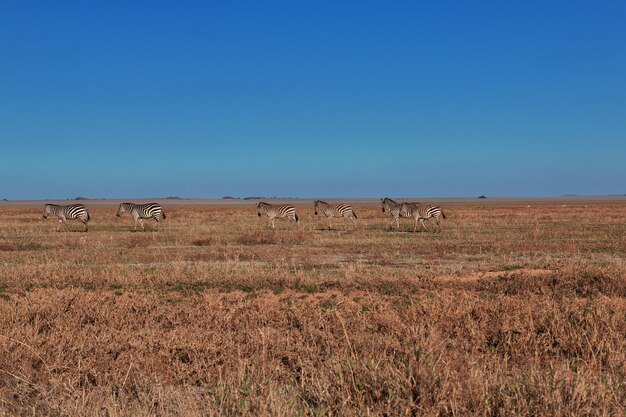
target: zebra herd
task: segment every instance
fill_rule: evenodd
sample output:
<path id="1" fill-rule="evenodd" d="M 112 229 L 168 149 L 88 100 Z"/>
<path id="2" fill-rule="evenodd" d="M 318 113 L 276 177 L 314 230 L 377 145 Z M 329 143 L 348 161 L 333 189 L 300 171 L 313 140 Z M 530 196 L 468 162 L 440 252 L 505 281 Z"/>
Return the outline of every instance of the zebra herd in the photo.
<path id="1" fill-rule="evenodd" d="M 427 230 L 425 221 L 434 219 L 437 227 L 436 231 L 441 231 L 441 218 L 445 219 L 446 217 L 441 207 L 432 205 L 424 206 L 417 202 L 403 203 L 399 203 L 389 198 L 381 198 L 381 209 L 383 213 L 387 212 L 396 220 L 396 228 L 399 229 L 399 218 L 413 218 L 415 223 L 414 230 L 416 233 L 418 221 Z M 314 214 L 317 215 L 321 213 L 325 216 L 328 222 L 328 229 L 332 228 L 332 219 L 336 217 L 351 220 L 354 228 L 356 229 L 356 222 L 357 216 L 351 205 L 347 204 L 332 204 L 319 200 L 315 200 L 314 205 Z M 274 205 L 263 202 L 257 203 L 257 212 L 258 216 L 267 215 L 272 228 L 274 228 L 274 218 L 293 220 L 298 224 L 299 220 L 295 207 L 291 205 Z"/>
<path id="2" fill-rule="evenodd" d="M 415 223 L 414 228 L 414 233 L 417 229 L 418 220 L 424 228 L 426 230 L 425 220 L 434 219 L 438 229 L 440 232 L 440 216 L 444 219 L 447 218 L 439 206 L 423 206 L 419 203 L 415 202 L 410 202 L 398 203 L 390 198 L 385 198 L 381 200 L 382 213 L 386 211 L 395 219 L 397 228 L 399 228 L 399 221 L 400 217 L 407 218 L 414 218 Z"/>
<path id="3" fill-rule="evenodd" d="M 395 220 L 397 229 L 399 229 L 399 218 L 414 218 L 414 232 L 417 231 L 418 222 L 427 230 L 425 221 L 434 219 L 437 227 L 435 231 L 441 231 L 440 218 L 446 218 L 440 206 L 424 206 L 416 202 L 406 202 L 400 203 L 388 198 L 381 198 L 381 209 L 383 213 L 389 213 Z M 138 204 L 124 202 L 119 204 L 116 214 L 117 218 L 128 212 L 134 218 L 134 230 L 137 230 L 137 224 L 145 231 L 144 220 L 153 218 L 156 222 L 157 231 L 160 223 L 166 216 L 160 204 L 156 203 Z M 68 230 L 67 220 L 81 220 L 87 233 L 90 216 L 86 207 L 82 204 L 60 205 L 46 204 L 43 213 L 43 219 L 50 215 L 57 216 L 59 223 L 56 230 L 59 231 L 62 224 Z M 328 228 L 332 230 L 332 218 L 343 218 L 351 221 L 355 230 L 358 216 L 350 204 L 330 204 L 321 200 L 315 200 L 314 205 L 314 215 L 324 214 L 328 223 Z M 263 215 L 267 216 L 269 224 L 274 229 L 274 219 L 285 219 L 294 221 L 299 225 L 300 219 L 293 205 L 275 205 L 260 201 L 257 205 L 257 213 L 259 217 Z"/>
<path id="4" fill-rule="evenodd" d="M 142 230 L 146 230 L 142 220 L 153 218 L 157 221 L 157 229 L 161 220 L 167 218 L 161 207 L 158 203 L 139 204 L 129 203 L 121 203 L 118 207 L 116 215 L 118 217 L 125 213 L 129 213 L 134 219 L 134 230 L 137 230 L 137 223 L 141 226 Z M 86 207 L 82 204 L 60 205 L 50 204 L 46 204 L 44 209 L 43 218 L 47 218 L 49 214 L 57 216 L 59 223 L 57 227 L 58 232 L 62 223 L 68 231 L 69 228 L 65 220 L 73 220 L 77 219 L 82 221 L 85 227 L 85 232 L 89 231 L 87 222 L 91 219 Z"/>

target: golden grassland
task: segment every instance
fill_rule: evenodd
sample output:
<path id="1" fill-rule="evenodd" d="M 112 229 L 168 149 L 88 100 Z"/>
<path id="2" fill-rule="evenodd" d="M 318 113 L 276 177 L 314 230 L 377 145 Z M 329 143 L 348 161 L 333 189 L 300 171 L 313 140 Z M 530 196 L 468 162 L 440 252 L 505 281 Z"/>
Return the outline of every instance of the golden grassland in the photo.
<path id="1" fill-rule="evenodd" d="M 447 216 L 442 233 L 412 232 L 410 220 L 404 220 L 401 232 L 390 228 L 392 222 L 375 206 L 354 206 L 359 218 L 356 232 L 346 221 L 334 220 L 334 230 L 324 230 L 324 220 L 313 216 L 312 206 L 298 208 L 304 227 L 278 220 L 276 231 L 267 229 L 266 218 L 258 219 L 254 207 L 165 207 L 168 217 L 160 231 L 132 232 L 132 218 L 115 218 L 115 207 L 91 209 L 90 233 L 55 232 L 56 221 L 41 219 L 42 208 L 0 208 L 0 415 L 82 415 L 86 416 L 201 415 L 387 415 L 497 416 L 582 415 L 623 416 L 626 402 L 626 205 L 597 203 L 589 205 L 479 205 L 459 204 L 444 208 Z M 81 223 L 69 222 L 73 230 L 81 230 Z"/>

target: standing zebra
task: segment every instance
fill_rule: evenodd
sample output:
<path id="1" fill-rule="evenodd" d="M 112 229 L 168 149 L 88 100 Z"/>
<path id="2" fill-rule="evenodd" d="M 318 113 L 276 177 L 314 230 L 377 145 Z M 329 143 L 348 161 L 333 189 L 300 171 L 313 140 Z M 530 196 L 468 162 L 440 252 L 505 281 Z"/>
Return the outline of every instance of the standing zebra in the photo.
<path id="1" fill-rule="evenodd" d="M 389 198 L 381 198 L 381 208 L 383 213 L 388 212 L 395 220 L 397 229 L 399 229 L 399 217 L 405 217 L 407 218 L 412 216 L 402 214 L 401 208 L 402 204 L 415 205 L 421 204 L 417 202 L 407 203 L 399 203 Z"/>
<path id="2" fill-rule="evenodd" d="M 274 205 L 263 202 L 259 202 L 257 205 L 258 213 L 259 218 L 263 214 L 267 215 L 271 224 L 272 228 L 275 228 L 274 221 L 275 218 L 288 219 L 293 220 L 299 225 L 299 218 L 294 207 L 290 205 Z"/>
<path id="3" fill-rule="evenodd" d="M 444 219 L 446 218 L 445 214 L 439 206 L 427 206 L 415 205 L 403 203 L 400 209 L 401 215 L 404 217 L 413 217 L 415 221 L 414 232 L 417 230 L 417 225 L 418 221 L 421 223 L 425 230 L 428 230 L 425 225 L 424 221 L 429 219 L 434 218 L 436 222 L 438 231 L 441 231 L 440 216 Z"/>
<path id="4" fill-rule="evenodd" d="M 328 221 L 328 228 L 332 230 L 331 222 L 333 217 L 342 217 L 346 219 L 350 219 L 353 223 L 355 230 L 356 228 L 356 222 L 357 216 L 353 209 L 351 205 L 345 204 L 329 204 L 325 202 L 320 200 L 315 200 L 314 205 L 315 215 L 318 215 L 318 211 L 322 213 L 327 217 Z"/>
<path id="5" fill-rule="evenodd" d="M 138 221 L 143 231 L 146 231 L 142 220 L 147 219 L 154 218 L 158 228 L 161 220 L 166 218 L 166 216 L 162 209 L 161 205 L 154 203 L 141 204 L 127 203 L 124 202 L 119 205 L 116 215 L 118 217 L 127 212 L 131 214 L 134 219 L 134 230 L 136 230 Z"/>
<path id="6" fill-rule="evenodd" d="M 56 230 L 59 231 L 61 224 L 63 224 L 67 230 L 70 230 L 66 222 L 67 219 L 71 220 L 78 219 L 82 221 L 85 226 L 85 232 L 89 231 L 87 223 L 90 219 L 90 216 L 85 206 L 81 204 L 75 204 L 62 206 L 53 204 L 46 204 L 43 214 L 43 218 L 47 218 L 50 215 L 54 215 L 58 217 L 59 223 Z"/>

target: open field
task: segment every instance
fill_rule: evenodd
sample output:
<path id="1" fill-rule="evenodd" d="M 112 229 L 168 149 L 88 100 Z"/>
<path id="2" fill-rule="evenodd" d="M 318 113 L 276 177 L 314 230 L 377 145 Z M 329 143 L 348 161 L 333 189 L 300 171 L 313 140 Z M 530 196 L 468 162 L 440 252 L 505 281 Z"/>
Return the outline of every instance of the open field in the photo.
<path id="1" fill-rule="evenodd" d="M 359 227 L 354 232 L 346 222 L 334 219 L 335 230 L 324 230 L 324 219 L 316 218 L 308 201 L 297 202 L 303 228 L 277 219 L 275 231 L 267 229 L 267 219 L 257 217 L 253 202 L 161 201 L 168 216 L 160 232 L 132 232 L 131 217 L 115 218 L 115 201 L 84 201 L 92 216 L 89 233 L 55 232 L 56 220 L 42 218 L 43 202 L 0 202 L 0 415 L 82 415 L 86 416 L 199 415 L 485 415 L 586 415 L 623 416 L 626 402 L 626 199 L 472 200 L 440 200 L 446 214 L 442 233 L 412 232 L 412 221 L 404 219 L 401 231 L 394 231 L 375 200 L 355 201 Z M 70 227 L 80 231 L 82 224 L 69 221 Z"/>

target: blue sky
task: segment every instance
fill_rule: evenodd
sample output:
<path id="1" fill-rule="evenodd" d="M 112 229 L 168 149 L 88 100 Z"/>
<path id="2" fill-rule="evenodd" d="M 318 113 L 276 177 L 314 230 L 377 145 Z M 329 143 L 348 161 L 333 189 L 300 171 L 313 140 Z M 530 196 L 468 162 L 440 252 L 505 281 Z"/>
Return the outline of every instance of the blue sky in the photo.
<path id="1" fill-rule="evenodd" d="M 514 2 L 414 1 L 374 2 L 367 1 L 199 2 L 37 2 L 4 0 L 0 6 L 0 198 L 23 199 L 90 197 L 193 197 L 250 196 L 343 197 L 416 196 L 527 196 L 626 193 L 626 1 L 534 1 Z"/>

